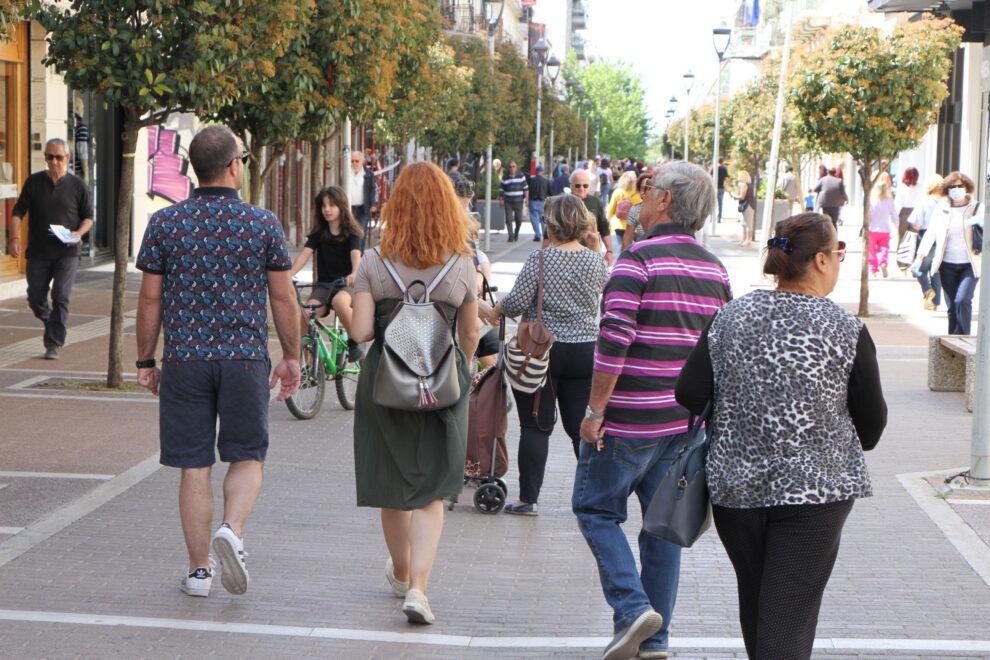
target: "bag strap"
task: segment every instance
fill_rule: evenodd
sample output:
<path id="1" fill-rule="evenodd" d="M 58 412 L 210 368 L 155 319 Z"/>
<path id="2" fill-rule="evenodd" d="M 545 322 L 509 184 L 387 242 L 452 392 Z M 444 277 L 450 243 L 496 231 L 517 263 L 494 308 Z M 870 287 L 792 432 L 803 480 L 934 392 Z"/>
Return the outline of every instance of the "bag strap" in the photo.
<path id="1" fill-rule="evenodd" d="M 429 295 L 448 273 L 455 263 L 459 255 L 454 253 L 430 283 L 429 285 L 424 285 L 426 296 L 426 300 L 429 301 Z M 405 297 L 409 287 L 406 286 L 391 262 L 381 254 L 379 247 L 377 245 L 374 250 L 380 257 L 387 271 L 402 293 Z M 422 280 L 416 280 L 408 286 L 418 283 L 422 284 Z"/>
<path id="2" fill-rule="evenodd" d="M 541 246 L 539 250 L 539 264 L 538 273 L 537 294 L 536 317 L 536 321 L 542 322 L 543 293 L 544 283 L 544 250 Z"/>
<path id="3" fill-rule="evenodd" d="M 710 399 L 706 404 L 702 412 L 698 417 L 694 417 L 693 415 L 689 416 L 689 427 L 691 432 L 693 432 L 700 428 L 703 423 L 707 424 L 713 411 L 713 403 Z"/>

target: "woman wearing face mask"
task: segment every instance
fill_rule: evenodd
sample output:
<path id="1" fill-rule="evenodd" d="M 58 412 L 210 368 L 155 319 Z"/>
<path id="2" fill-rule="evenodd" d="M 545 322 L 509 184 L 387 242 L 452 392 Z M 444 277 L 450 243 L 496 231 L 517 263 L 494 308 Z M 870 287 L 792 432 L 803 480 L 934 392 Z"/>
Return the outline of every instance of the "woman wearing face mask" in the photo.
<path id="1" fill-rule="evenodd" d="M 945 198 L 937 203 L 929 218 L 928 228 L 919 246 L 918 255 L 926 255 L 932 250 L 931 272 L 937 272 L 940 276 L 948 308 L 948 334 L 970 335 L 972 313 L 972 300 L 980 272 L 980 253 L 982 249 L 983 206 L 973 198 L 975 186 L 971 178 L 957 171 L 946 176 L 942 183 L 941 191 Z M 912 267 L 912 272 L 921 266 L 917 261 Z"/>

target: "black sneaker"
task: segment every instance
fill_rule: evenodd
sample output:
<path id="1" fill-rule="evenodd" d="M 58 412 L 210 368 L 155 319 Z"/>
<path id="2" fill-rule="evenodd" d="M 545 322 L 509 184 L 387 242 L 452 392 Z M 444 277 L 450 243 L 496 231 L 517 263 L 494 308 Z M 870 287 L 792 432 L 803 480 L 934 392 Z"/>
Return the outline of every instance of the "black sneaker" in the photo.
<path id="1" fill-rule="evenodd" d="M 59 347 L 53 344 L 47 345 L 45 350 L 44 359 L 49 360 L 55 360 L 59 359 Z"/>
<path id="2" fill-rule="evenodd" d="M 347 358 L 350 363 L 359 362 L 364 356 L 364 351 L 359 344 L 352 339 L 348 338 L 347 342 L 348 350 Z"/>

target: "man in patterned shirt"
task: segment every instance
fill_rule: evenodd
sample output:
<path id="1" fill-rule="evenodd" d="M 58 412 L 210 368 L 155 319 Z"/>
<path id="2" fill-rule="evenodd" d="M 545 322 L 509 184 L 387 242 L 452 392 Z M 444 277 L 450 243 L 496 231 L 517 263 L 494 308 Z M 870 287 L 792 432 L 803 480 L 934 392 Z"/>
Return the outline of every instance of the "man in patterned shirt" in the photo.
<path id="1" fill-rule="evenodd" d="M 228 128 L 217 125 L 200 130 L 189 146 L 189 156 L 200 185 L 190 198 L 153 214 L 135 264 L 143 273 L 137 316 L 138 382 L 160 397 L 160 463 L 181 469 L 179 510 L 190 561 L 180 586 L 190 596 L 209 596 L 213 575 L 213 551 L 219 560 L 223 587 L 232 594 L 243 594 L 250 583 L 243 552 L 243 530 L 262 483 L 263 464 L 268 446 L 268 390 L 281 380 L 280 401 L 296 391 L 300 381 L 298 309 L 289 273 L 291 265 L 280 223 L 273 213 L 240 201 L 238 194 L 248 153 Z M 230 463 L 224 482 L 223 523 L 211 537 L 213 506 L 211 472 L 217 448 L 222 461 Z M 269 382 L 267 299 L 269 295 L 283 358 L 277 365 Z M 161 372 L 153 358 L 161 329 L 165 330 Z"/>
<path id="2" fill-rule="evenodd" d="M 688 430 L 688 411 L 676 403 L 673 391 L 682 366 L 714 313 L 731 298 L 728 274 L 719 260 L 696 241 L 693 234 L 701 230 L 717 202 L 710 175 L 696 165 L 677 161 L 660 167 L 641 207 L 640 220 L 647 237 L 621 254 L 605 287 L 591 396 L 581 428 L 582 443 L 571 505 L 598 565 L 604 594 L 613 611 L 615 637 L 603 656 L 607 659 L 667 657 L 669 627 L 679 579 L 680 547 L 640 532 L 641 573 L 622 530 L 628 498 L 635 492 L 644 511 Z"/>

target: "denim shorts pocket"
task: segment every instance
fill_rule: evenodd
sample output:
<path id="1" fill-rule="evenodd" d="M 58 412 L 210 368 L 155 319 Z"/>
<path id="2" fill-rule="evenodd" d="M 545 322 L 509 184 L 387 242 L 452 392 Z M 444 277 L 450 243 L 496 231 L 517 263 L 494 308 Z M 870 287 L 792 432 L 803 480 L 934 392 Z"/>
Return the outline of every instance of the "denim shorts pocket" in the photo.
<path id="1" fill-rule="evenodd" d="M 648 441 L 640 442 L 622 438 L 614 438 L 612 444 L 612 460 L 635 470 L 643 469 L 653 457 L 655 449 L 659 443 L 652 439 Z"/>

